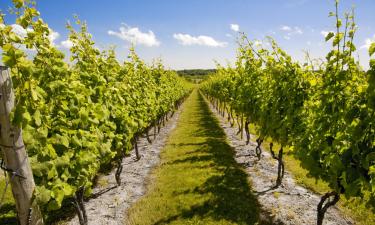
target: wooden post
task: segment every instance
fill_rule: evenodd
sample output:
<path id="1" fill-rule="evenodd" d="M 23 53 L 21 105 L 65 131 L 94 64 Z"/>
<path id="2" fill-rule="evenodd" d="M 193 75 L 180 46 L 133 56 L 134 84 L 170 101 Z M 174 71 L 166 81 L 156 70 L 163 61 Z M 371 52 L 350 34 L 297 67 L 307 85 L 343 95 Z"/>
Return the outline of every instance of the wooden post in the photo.
<path id="1" fill-rule="evenodd" d="M 20 225 L 43 225 L 43 220 L 39 207 L 34 199 L 33 193 L 35 188 L 35 185 L 31 168 L 22 137 L 22 129 L 19 128 L 12 125 L 10 119 L 10 114 L 14 106 L 14 99 L 15 99 L 9 70 L 5 66 L 0 66 L 0 145 L 3 155 L 6 167 L 7 167 L 11 186 L 14 199 L 15 199 L 18 218 Z"/>

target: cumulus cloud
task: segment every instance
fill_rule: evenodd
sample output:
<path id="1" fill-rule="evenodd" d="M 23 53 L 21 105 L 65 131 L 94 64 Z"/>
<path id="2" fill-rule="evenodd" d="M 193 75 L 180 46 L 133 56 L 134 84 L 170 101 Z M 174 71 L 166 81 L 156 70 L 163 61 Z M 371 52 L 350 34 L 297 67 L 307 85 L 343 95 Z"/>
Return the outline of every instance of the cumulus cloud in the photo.
<path id="1" fill-rule="evenodd" d="M 174 38 L 179 41 L 180 44 L 185 45 L 197 45 L 213 47 L 224 47 L 228 44 L 225 42 L 216 41 L 213 37 L 201 35 L 199 36 L 192 36 L 188 34 L 183 34 L 179 33 L 173 35 Z"/>
<path id="2" fill-rule="evenodd" d="M 109 35 L 112 35 L 136 45 L 143 45 L 149 47 L 155 46 L 159 46 L 161 44 L 160 43 L 157 39 L 154 33 L 150 30 L 147 32 L 143 32 L 137 27 L 131 27 L 125 24 L 123 24 L 124 26 L 119 27 L 119 32 L 114 31 L 110 30 L 108 32 Z"/>
<path id="3" fill-rule="evenodd" d="M 331 31 L 322 30 L 320 33 L 325 39 L 326 37 L 330 32 L 335 33 L 334 31 L 330 30 Z M 333 39 L 329 40 L 332 41 L 332 40 Z"/>
<path id="4" fill-rule="evenodd" d="M 290 31 L 293 29 L 290 27 L 285 25 L 281 27 L 280 30 L 285 31 Z"/>
<path id="5" fill-rule="evenodd" d="M 61 46 L 64 48 L 69 49 L 72 47 L 73 47 L 73 42 L 68 39 L 66 40 L 65 40 L 61 42 Z"/>
<path id="6" fill-rule="evenodd" d="M 283 39 L 290 40 L 292 36 L 298 35 L 302 35 L 303 33 L 302 29 L 300 27 L 296 26 L 292 27 L 285 25 L 284 25 L 280 27 L 280 30 L 284 31 L 286 33 L 283 37 L 285 38 Z"/>
<path id="7" fill-rule="evenodd" d="M 55 42 L 60 36 L 60 34 L 59 33 L 52 30 L 50 30 L 50 33 L 48 37 L 52 46 L 56 46 Z"/>
<path id="8" fill-rule="evenodd" d="M 13 32 L 17 35 L 22 38 L 25 38 L 27 36 L 27 32 L 30 31 L 31 31 L 31 29 L 29 30 L 24 29 L 23 27 L 17 24 L 13 24 L 11 25 L 12 29 L 12 33 Z"/>
<path id="9" fill-rule="evenodd" d="M 34 31 L 30 28 L 26 28 L 26 29 L 21 26 L 17 24 L 13 24 L 9 26 L 13 27 L 12 28 L 12 32 L 13 32 L 21 38 L 23 39 L 26 38 L 27 34 Z M 55 42 L 60 36 L 61 35 L 57 32 L 50 29 L 50 32 L 48 38 L 52 46 L 56 46 Z"/>
<path id="10" fill-rule="evenodd" d="M 297 34 L 303 34 L 302 28 L 301 30 L 299 27 L 294 27 L 294 32 Z"/>
<path id="11" fill-rule="evenodd" d="M 320 33 L 321 35 L 325 37 L 331 32 L 333 31 L 328 31 L 322 30 Z"/>
<path id="12" fill-rule="evenodd" d="M 263 44 L 262 41 L 256 40 L 255 42 L 254 40 L 254 45 L 257 46 L 261 46 Z"/>
<path id="13" fill-rule="evenodd" d="M 365 40 L 365 44 L 360 47 L 360 49 L 369 49 L 371 45 L 371 44 L 375 42 L 375 33 L 374 36 L 372 38 L 368 38 Z"/>
<path id="14" fill-rule="evenodd" d="M 236 32 L 240 31 L 239 30 L 239 25 L 237 24 L 230 24 L 230 29 Z"/>

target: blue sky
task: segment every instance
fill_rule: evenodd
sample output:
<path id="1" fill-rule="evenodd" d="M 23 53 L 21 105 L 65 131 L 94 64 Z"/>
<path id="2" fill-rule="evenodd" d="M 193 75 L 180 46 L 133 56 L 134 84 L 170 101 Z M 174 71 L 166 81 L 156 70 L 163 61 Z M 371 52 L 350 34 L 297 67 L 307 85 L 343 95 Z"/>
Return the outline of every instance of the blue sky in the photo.
<path id="1" fill-rule="evenodd" d="M 284 49 L 296 60 L 303 60 L 304 56 L 303 50 L 308 50 L 313 57 L 324 57 L 331 43 L 325 43 L 323 33 L 334 29 L 334 19 L 328 17 L 329 11 L 334 11 L 334 0 L 328 0 L 199 0 L 104 0 L 37 0 L 37 7 L 42 17 L 57 34 L 54 41 L 62 51 L 67 52 L 67 37 L 68 33 L 65 27 L 66 22 L 73 19 L 74 14 L 79 15 L 80 19 L 86 21 L 97 45 L 101 49 L 105 49 L 112 45 L 117 45 L 116 49 L 119 59 L 124 59 L 128 53 L 129 44 L 134 41 L 138 54 L 149 63 L 154 58 L 161 57 L 166 66 L 173 69 L 194 68 L 215 68 L 215 59 L 220 63 L 225 64 L 235 59 L 237 30 L 244 32 L 252 39 L 263 40 L 266 35 L 274 37 L 280 45 Z M 368 62 L 366 43 L 375 39 L 375 0 L 340 0 L 340 12 L 350 10 L 353 4 L 356 8 L 356 21 L 359 27 L 356 37 L 355 42 L 362 65 L 367 66 Z M 11 4 L 11 0 L 1 0 L 0 8 L 4 13 Z M 7 24 L 13 24 L 15 19 L 11 16 L 7 16 Z"/>

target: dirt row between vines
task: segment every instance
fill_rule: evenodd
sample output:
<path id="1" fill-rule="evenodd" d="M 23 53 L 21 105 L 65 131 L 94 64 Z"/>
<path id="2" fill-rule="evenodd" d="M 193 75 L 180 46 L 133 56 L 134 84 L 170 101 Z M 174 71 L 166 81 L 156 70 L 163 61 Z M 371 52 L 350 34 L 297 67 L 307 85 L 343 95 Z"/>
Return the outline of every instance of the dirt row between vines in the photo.
<path id="1" fill-rule="evenodd" d="M 88 200 L 85 204 L 88 217 L 88 225 L 117 225 L 124 224 L 127 212 L 133 203 L 145 194 L 146 188 L 145 188 L 148 181 L 148 175 L 155 166 L 159 164 L 160 159 L 159 156 L 160 152 L 164 147 L 167 139 L 170 133 L 176 126 L 181 109 L 179 109 L 169 121 L 161 129 L 155 140 L 153 140 L 153 133 L 150 132 L 151 143 L 150 145 L 145 137 L 138 138 L 138 146 L 141 157 L 141 159 L 137 161 L 134 149 L 132 151 L 130 156 L 124 158 L 122 165 L 124 166 L 121 175 L 122 184 L 118 188 L 115 177 L 116 168 L 108 173 L 99 177 L 98 185 L 93 190 L 93 196 L 98 196 Z M 66 223 L 70 225 L 79 225 L 78 217 L 76 216 Z"/>
<path id="2" fill-rule="evenodd" d="M 263 210 L 269 212 L 273 218 L 275 224 L 281 223 L 295 225 L 307 224 L 311 225 L 316 224 L 317 210 L 317 206 L 320 200 L 320 196 L 305 188 L 296 184 L 291 173 L 286 170 L 281 187 L 274 189 L 270 189 L 275 185 L 275 181 L 277 176 L 277 161 L 272 158 L 269 152 L 263 150 L 260 162 L 255 154 L 256 142 L 250 141 L 249 145 L 246 145 L 246 141 L 241 139 L 237 134 L 238 127 L 231 127 L 227 119 L 220 116 L 210 103 L 207 102 L 211 110 L 219 121 L 227 136 L 230 145 L 234 148 L 235 154 L 235 159 L 239 164 L 243 165 L 251 180 L 253 191 L 257 196 Z M 325 216 L 324 225 L 349 225 L 354 224 L 351 220 L 341 213 L 337 207 L 330 207 Z M 252 134 L 251 139 L 255 139 Z"/>

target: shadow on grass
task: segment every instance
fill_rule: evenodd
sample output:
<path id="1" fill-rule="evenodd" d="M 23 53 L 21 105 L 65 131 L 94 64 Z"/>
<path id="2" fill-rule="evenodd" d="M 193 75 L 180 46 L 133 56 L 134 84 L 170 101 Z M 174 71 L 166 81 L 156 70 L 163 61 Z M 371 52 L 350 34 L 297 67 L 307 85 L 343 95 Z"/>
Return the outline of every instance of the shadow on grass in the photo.
<path id="1" fill-rule="evenodd" d="M 193 133 L 193 137 L 200 137 L 205 138 L 205 142 L 197 144 L 185 143 L 178 144 L 177 146 L 194 145 L 198 148 L 194 151 L 194 155 L 188 154 L 187 157 L 169 162 L 168 164 L 188 163 L 194 167 L 194 164 L 200 165 L 196 162 L 209 163 L 217 172 L 206 180 L 202 185 L 191 190 L 189 189 L 179 193 L 175 193 L 175 195 L 197 194 L 198 195 L 211 196 L 210 199 L 200 204 L 193 205 L 187 210 L 182 210 L 179 214 L 171 216 L 167 218 L 163 218 L 156 222 L 154 225 L 167 224 L 180 219 L 187 219 L 195 217 L 205 218 L 209 217 L 217 221 L 224 220 L 239 224 L 274 224 L 271 217 L 266 213 L 262 211 L 259 203 L 256 197 L 252 192 L 248 181 L 248 177 L 244 170 L 236 162 L 234 158 L 234 151 L 227 142 L 225 134 L 216 118 L 213 116 L 201 95 L 198 98 L 200 110 L 196 110 L 197 114 L 196 118 L 199 127 L 198 131 Z"/>

